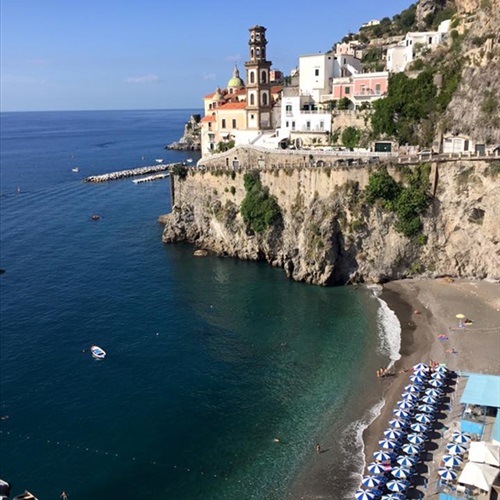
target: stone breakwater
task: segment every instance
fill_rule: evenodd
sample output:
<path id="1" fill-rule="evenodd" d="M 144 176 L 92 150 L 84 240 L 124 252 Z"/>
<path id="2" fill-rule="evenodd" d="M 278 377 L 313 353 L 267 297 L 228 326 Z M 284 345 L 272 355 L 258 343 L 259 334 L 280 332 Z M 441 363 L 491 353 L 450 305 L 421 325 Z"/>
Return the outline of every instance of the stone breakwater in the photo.
<path id="1" fill-rule="evenodd" d="M 173 163 L 169 164 L 161 164 L 130 169 L 112 172 L 104 174 L 90 176 L 83 179 L 84 182 L 99 183 L 104 182 L 137 176 L 147 174 L 151 174 L 166 171 L 170 171 L 178 163 Z"/>

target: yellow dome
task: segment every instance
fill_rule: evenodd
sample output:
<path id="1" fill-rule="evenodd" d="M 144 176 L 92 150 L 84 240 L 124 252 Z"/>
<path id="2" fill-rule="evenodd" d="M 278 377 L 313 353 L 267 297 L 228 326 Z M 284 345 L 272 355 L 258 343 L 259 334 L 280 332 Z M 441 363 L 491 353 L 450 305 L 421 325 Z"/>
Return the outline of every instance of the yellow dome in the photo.
<path id="1" fill-rule="evenodd" d="M 213 101 L 219 101 L 224 99 L 224 97 L 219 87 L 217 87 L 215 92 L 212 97 Z"/>
<path id="2" fill-rule="evenodd" d="M 243 87 L 245 86 L 244 81 L 240 78 L 239 73 L 239 71 L 235 65 L 235 67 L 233 71 L 233 76 L 229 81 L 227 85 L 227 88 L 238 88 Z"/>

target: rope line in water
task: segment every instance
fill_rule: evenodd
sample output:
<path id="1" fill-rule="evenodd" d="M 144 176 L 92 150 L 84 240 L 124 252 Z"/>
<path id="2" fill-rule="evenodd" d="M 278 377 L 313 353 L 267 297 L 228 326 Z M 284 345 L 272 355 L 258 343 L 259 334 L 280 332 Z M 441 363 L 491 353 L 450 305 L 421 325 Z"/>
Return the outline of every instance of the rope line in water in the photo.
<path id="1" fill-rule="evenodd" d="M 31 436 L 18 434 L 8 431 L 0 430 L 0 435 L 4 435 L 28 441 L 64 447 L 69 449 L 92 453 L 108 457 L 119 458 L 146 465 L 151 465 L 168 468 L 180 471 L 188 472 L 192 472 L 201 476 L 217 478 L 227 481 L 230 477 L 222 474 L 216 474 L 203 471 L 195 470 L 189 467 L 175 465 L 157 461 L 137 461 L 135 457 L 127 456 L 104 450 L 93 449 L 88 447 L 76 445 L 53 440 L 46 440 L 38 438 L 32 438 Z M 237 481 L 241 484 L 241 479 Z"/>

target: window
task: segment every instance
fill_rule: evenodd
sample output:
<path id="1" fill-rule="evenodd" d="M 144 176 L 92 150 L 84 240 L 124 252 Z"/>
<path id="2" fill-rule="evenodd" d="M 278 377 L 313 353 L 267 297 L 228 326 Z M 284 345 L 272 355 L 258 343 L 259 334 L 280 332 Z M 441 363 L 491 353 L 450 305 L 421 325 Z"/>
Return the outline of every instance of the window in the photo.
<path id="1" fill-rule="evenodd" d="M 236 119 L 232 119 L 232 128 L 234 129 L 238 128 L 237 127 Z"/>
<path id="2" fill-rule="evenodd" d="M 286 128 L 289 128 L 289 123 L 290 122 L 286 121 Z"/>
<path id="3" fill-rule="evenodd" d="M 292 121 L 292 130 L 295 130 L 295 121 Z"/>
<path id="4" fill-rule="evenodd" d="M 263 83 L 267 83 L 267 75 L 265 70 L 261 72 L 261 82 Z"/>
<path id="5" fill-rule="evenodd" d="M 345 87 L 345 94 L 350 94 L 350 87 Z"/>
<path id="6" fill-rule="evenodd" d="M 250 117 L 251 120 L 255 119 L 254 118 L 254 114 L 251 114 Z"/>
<path id="7" fill-rule="evenodd" d="M 267 106 L 268 100 L 267 93 L 263 93 L 262 96 L 262 105 Z"/>
<path id="8" fill-rule="evenodd" d="M 288 104 L 287 104 L 285 108 L 286 110 L 286 112 L 287 114 L 292 113 L 292 105 Z"/>
<path id="9" fill-rule="evenodd" d="M 253 71 L 251 71 L 250 74 L 250 83 L 255 83 L 255 75 Z"/>
<path id="10" fill-rule="evenodd" d="M 314 71 L 314 76 L 317 76 L 315 77 L 319 76 L 319 70 L 317 67 Z"/>
<path id="11" fill-rule="evenodd" d="M 376 84 L 375 88 L 375 92 L 377 95 L 381 93 L 381 86 L 380 84 Z"/>
<path id="12" fill-rule="evenodd" d="M 312 122 L 308 121 L 306 123 L 306 130 L 309 130 L 307 131 L 311 130 L 311 123 Z"/>
<path id="13" fill-rule="evenodd" d="M 250 104 L 251 106 L 255 105 L 255 98 L 254 94 L 250 94 Z"/>
<path id="14" fill-rule="evenodd" d="M 226 127 L 226 120 L 224 119 L 222 119 L 221 125 L 222 129 L 225 129 Z"/>
<path id="15" fill-rule="evenodd" d="M 323 130 L 324 128 L 324 121 L 320 121 L 320 130 Z"/>

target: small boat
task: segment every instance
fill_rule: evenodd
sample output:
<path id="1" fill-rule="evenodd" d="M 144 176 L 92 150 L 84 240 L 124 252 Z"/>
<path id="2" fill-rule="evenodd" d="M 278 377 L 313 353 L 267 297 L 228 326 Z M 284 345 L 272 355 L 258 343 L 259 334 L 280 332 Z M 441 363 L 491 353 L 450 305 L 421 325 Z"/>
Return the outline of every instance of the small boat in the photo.
<path id="1" fill-rule="evenodd" d="M 193 161 L 193 159 L 191 158 L 189 158 L 185 161 L 188 163 L 192 163 Z"/>
<path id="2" fill-rule="evenodd" d="M 100 215 L 96 214 L 94 214 L 91 216 L 91 220 L 98 220 L 100 219 Z"/>
<path id="3" fill-rule="evenodd" d="M 154 160 L 158 163 L 162 163 L 164 160 L 160 158 Z"/>
<path id="4" fill-rule="evenodd" d="M 72 172 L 77 173 L 79 172 L 79 167 L 75 167 L 71 169 Z"/>
<path id="5" fill-rule="evenodd" d="M 91 351 L 92 356 L 97 359 L 103 359 L 106 357 L 106 353 L 103 349 L 96 345 L 92 345 L 90 349 Z"/>

